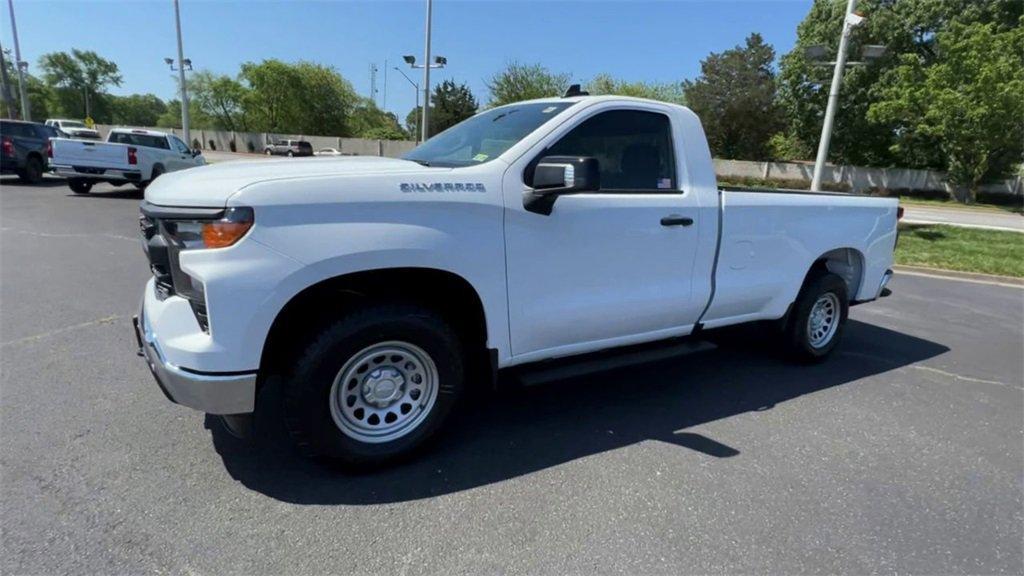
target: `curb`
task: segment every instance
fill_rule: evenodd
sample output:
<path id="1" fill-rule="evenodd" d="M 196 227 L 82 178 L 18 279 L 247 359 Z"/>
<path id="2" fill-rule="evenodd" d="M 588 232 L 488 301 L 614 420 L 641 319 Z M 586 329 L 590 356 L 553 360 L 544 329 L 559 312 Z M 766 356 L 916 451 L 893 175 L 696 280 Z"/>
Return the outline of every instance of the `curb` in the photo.
<path id="1" fill-rule="evenodd" d="M 961 280 L 967 280 L 987 283 L 1020 287 L 1024 287 L 1024 278 L 976 273 L 972 273 L 917 266 L 897 265 L 893 266 L 894 272 L 900 272 L 918 275 L 930 276 Z"/>

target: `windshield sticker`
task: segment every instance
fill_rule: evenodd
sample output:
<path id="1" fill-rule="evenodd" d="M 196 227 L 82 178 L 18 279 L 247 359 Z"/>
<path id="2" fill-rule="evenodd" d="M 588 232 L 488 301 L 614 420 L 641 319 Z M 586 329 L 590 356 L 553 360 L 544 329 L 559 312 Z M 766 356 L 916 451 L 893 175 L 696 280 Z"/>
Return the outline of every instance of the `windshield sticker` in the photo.
<path id="1" fill-rule="evenodd" d="M 558 109 L 558 107 L 556 106 L 551 106 L 544 108 L 541 112 L 544 114 L 548 114 Z"/>
<path id="2" fill-rule="evenodd" d="M 482 162 L 486 160 L 489 156 L 483 153 L 479 153 L 473 157 L 473 160 L 477 162 Z"/>
<path id="3" fill-rule="evenodd" d="M 660 178 L 657 183 L 657 189 L 672 189 L 672 183 L 670 178 Z"/>

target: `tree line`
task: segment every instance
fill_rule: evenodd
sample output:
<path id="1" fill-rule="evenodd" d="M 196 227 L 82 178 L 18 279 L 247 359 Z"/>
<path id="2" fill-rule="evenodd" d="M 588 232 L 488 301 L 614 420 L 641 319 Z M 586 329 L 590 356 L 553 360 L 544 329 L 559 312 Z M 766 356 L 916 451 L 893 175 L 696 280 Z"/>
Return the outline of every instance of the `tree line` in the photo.
<path id="1" fill-rule="evenodd" d="M 882 167 L 894 166 L 948 171 L 950 181 L 974 192 L 981 182 L 1007 175 L 1020 168 L 1024 144 L 1024 0 L 861 0 L 858 8 L 868 18 L 851 32 L 850 59 L 856 61 L 865 45 L 885 45 L 884 56 L 846 69 L 829 157 L 835 163 Z M 592 94 L 631 95 L 687 105 L 701 117 L 714 156 L 742 160 L 812 160 L 818 142 L 831 79 L 831 66 L 807 58 L 805 48 L 821 44 L 833 52 L 841 31 L 845 6 L 842 0 L 815 0 L 806 18 L 798 25 L 795 49 L 779 58 L 759 34 L 751 33 L 742 45 L 705 57 L 698 78 L 666 83 L 630 82 L 602 73 L 582 84 Z M 189 77 L 190 115 L 193 127 L 256 132 L 317 134 L 385 139 L 414 139 L 419 132 L 420 108 L 412 109 L 402 120 L 359 94 L 334 68 L 304 61 L 289 63 L 273 59 L 242 64 L 235 77 L 198 70 Z M 38 63 L 43 76 L 27 78 L 33 117 L 84 117 L 87 111 L 98 123 L 180 126 L 180 100 L 164 101 L 152 94 L 110 95 L 106 89 L 122 85 L 118 65 L 89 50 L 45 54 Z M 511 62 L 486 81 L 489 94 L 488 107 L 562 94 L 574 79 L 570 73 L 552 71 L 541 64 Z M 482 105 L 466 84 L 445 80 L 432 89 L 429 134 L 435 134 L 475 114 Z M 8 88 L 14 70 L 8 55 L 2 67 Z"/>

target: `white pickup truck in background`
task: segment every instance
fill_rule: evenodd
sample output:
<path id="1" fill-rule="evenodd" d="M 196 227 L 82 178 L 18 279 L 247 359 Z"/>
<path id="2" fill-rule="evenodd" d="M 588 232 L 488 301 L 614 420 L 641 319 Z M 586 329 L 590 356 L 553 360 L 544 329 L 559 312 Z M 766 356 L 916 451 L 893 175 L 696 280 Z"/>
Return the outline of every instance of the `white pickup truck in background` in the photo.
<path id="1" fill-rule="evenodd" d="M 192 151 L 178 136 L 161 132 L 138 129 L 118 128 L 110 130 L 106 142 L 100 142 L 63 138 L 50 139 L 52 143 L 49 162 L 51 171 L 66 178 L 72 191 L 79 194 L 87 194 L 97 182 L 108 182 L 115 185 L 131 183 L 141 190 L 163 173 L 181 170 L 206 164 L 199 150 Z"/>
<path id="2" fill-rule="evenodd" d="M 468 388 L 491 383 L 499 370 L 512 369 L 525 380 L 540 380 L 692 350 L 702 330 L 766 320 L 765 338 L 782 341 L 795 359 L 822 361 L 839 343 L 849 306 L 885 296 L 897 237 L 897 200 L 839 194 L 719 189 L 701 122 L 687 107 L 633 98 L 576 96 L 523 102 L 487 110 L 430 139 L 401 159 L 368 157 L 282 161 L 235 162 L 164 176 L 147 190 L 140 220 L 151 271 L 135 326 L 140 348 L 163 391 L 174 401 L 224 418 L 236 430 L 249 420 L 268 382 L 281 382 L 285 423 L 300 449 L 355 465 L 379 464 L 408 454 L 433 435 Z"/>

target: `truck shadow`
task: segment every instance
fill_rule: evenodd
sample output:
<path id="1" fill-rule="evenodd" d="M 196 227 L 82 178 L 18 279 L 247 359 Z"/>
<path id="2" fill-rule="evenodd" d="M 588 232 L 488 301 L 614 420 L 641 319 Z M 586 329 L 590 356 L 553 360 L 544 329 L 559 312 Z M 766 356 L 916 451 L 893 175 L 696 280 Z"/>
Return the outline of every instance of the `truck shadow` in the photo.
<path id="1" fill-rule="evenodd" d="M 755 329 L 720 336 L 718 351 L 537 387 L 481 394 L 468 403 L 430 449 L 406 463 L 377 471 L 354 475 L 302 458 L 291 447 L 281 425 L 274 391 L 262 402 L 254 438 L 246 443 L 229 435 L 217 419 L 207 416 L 207 427 L 230 475 L 249 488 L 281 501 L 300 504 L 336 504 L 359 505 L 400 502 L 442 495 L 491 484 L 559 465 L 572 460 L 650 440 L 665 442 L 715 458 L 733 457 L 742 451 L 685 429 L 750 411 L 762 411 L 803 395 L 854 382 L 948 352 L 942 345 L 851 319 L 840 348 L 830 360 L 820 365 L 796 366 L 781 359 L 771 344 L 762 343 L 772 337 Z"/>

